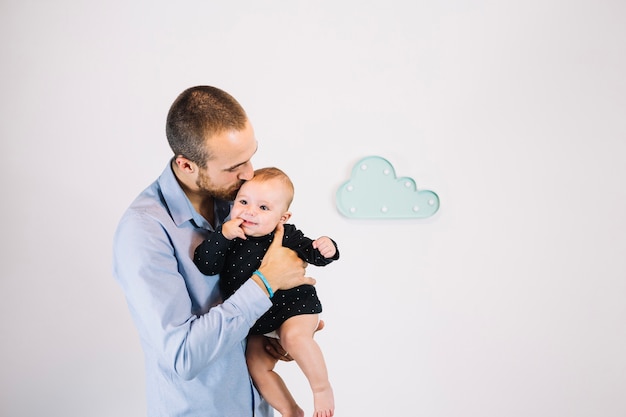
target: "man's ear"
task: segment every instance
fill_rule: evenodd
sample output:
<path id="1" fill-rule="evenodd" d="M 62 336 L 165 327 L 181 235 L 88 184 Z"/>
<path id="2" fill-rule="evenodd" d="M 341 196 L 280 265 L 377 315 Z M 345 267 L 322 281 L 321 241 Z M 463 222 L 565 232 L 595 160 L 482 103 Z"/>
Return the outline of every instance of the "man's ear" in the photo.
<path id="1" fill-rule="evenodd" d="M 280 219 L 280 223 L 284 224 L 285 223 L 288 221 L 292 214 L 292 213 L 287 211 L 282 215 Z"/>
<path id="2" fill-rule="evenodd" d="M 180 170 L 186 173 L 192 173 L 197 170 L 197 165 L 188 159 L 183 156 L 180 155 L 175 158 L 175 163 Z"/>

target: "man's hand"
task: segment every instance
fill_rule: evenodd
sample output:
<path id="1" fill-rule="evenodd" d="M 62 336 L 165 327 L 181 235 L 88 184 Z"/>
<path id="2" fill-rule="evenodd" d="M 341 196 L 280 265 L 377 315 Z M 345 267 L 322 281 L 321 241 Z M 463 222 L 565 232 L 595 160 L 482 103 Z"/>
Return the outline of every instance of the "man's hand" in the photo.
<path id="1" fill-rule="evenodd" d="M 283 225 L 279 224 L 275 232 L 274 239 L 267 251 L 258 270 L 265 276 L 273 291 L 281 289 L 290 289 L 305 284 L 314 285 L 316 281 L 312 278 L 304 276 L 305 270 L 307 263 L 298 257 L 295 251 L 282 246 L 284 232 Z M 264 289 L 263 283 L 253 276 L 253 279 Z"/>

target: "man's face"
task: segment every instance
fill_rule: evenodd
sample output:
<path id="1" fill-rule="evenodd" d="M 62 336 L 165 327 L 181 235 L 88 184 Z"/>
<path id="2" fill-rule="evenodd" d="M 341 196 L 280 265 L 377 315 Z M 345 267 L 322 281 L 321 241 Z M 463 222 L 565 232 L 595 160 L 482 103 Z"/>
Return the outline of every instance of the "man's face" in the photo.
<path id="1" fill-rule="evenodd" d="M 215 198 L 230 201 L 234 199 L 243 182 L 253 177 L 253 167 L 250 160 L 257 149 L 257 143 L 252 127 L 248 121 L 244 130 L 223 132 L 211 138 L 210 147 L 212 158 L 208 161 L 207 168 L 199 170 L 196 180 L 196 185 L 201 192 L 205 192 Z"/>

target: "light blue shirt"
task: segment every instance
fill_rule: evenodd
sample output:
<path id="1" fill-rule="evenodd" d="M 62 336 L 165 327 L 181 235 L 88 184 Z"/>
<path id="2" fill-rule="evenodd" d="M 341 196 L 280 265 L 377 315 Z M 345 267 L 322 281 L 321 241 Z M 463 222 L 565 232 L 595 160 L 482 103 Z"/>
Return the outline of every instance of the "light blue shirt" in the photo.
<path id="1" fill-rule="evenodd" d="M 113 241 L 113 275 L 122 287 L 133 319 L 138 331 L 145 358 L 147 405 L 149 417 L 244 417 L 249 416 L 266 417 L 274 415 L 267 402 L 261 400 L 250 379 L 245 360 L 245 339 L 251 326 L 272 304 L 263 290 L 253 280 L 248 280 L 236 293 L 222 304 L 216 276 L 208 277 L 199 272 L 193 261 L 194 250 L 212 229 L 211 225 L 195 210 L 181 188 L 169 164 L 160 177 L 137 197 L 121 218 Z M 226 218 L 229 208 L 228 203 L 216 204 L 216 216 L 219 224 Z"/>

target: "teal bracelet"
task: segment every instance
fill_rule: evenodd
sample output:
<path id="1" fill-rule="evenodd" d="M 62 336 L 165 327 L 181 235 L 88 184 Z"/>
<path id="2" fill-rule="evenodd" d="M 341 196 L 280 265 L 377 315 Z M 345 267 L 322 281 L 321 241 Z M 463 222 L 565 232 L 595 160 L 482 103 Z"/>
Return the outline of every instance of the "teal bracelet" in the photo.
<path id="1" fill-rule="evenodd" d="M 274 293 L 269 283 L 265 277 L 259 270 L 256 270 L 252 273 L 255 274 L 260 278 L 269 294 L 269 298 L 272 298 L 274 295 Z"/>

